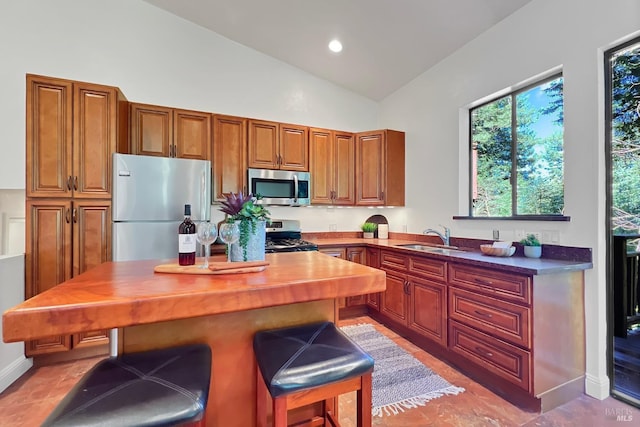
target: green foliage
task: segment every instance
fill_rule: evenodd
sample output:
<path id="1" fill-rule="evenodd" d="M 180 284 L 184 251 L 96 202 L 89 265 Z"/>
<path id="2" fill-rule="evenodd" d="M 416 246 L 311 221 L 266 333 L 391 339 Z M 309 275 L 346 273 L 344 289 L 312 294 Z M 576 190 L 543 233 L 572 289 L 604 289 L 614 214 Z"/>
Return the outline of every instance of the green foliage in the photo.
<path id="1" fill-rule="evenodd" d="M 613 55 L 610 62 L 611 96 L 611 146 L 612 202 L 613 206 L 612 227 L 618 232 L 638 232 L 640 228 L 640 42 L 634 45 L 625 47 Z"/>
<path id="2" fill-rule="evenodd" d="M 243 250 L 243 255 L 244 261 L 247 261 L 247 245 L 251 234 L 254 233 L 259 222 L 269 220 L 270 213 L 265 206 L 256 202 L 262 197 L 258 196 L 254 197 L 251 193 L 246 196 L 241 192 L 235 194 L 232 192 L 224 196 L 225 200 L 221 202 L 222 208 L 219 210 L 227 214 L 226 222 L 230 222 L 239 221 L 239 227 L 240 234 L 238 243 Z"/>
<path id="3" fill-rule="evenodd" d="M 534 234 L 529 234 L 523 239 L 519 242 L 525 246 L 541 246 L 540 242 Z"/>
<path id="4" fill-rule="evenodd" d="M 363 232 L 375 232 L 375 231 L 377 228 L 377 224 L 375 223 L 366 222 L 360 226 Z"/>
<path id="5" fill-rule="evenodd" d="M 554 97 L 562 95 L 562 77 L 549 83 L 490 102 L 473 110 L 471 120 L 472 155 L 475 159 L 475 191 L 473 195 L 473 216 L 503 216 L 522 215 L 561 214 L 564 208 L 563 157 L 563 135 L 561 125 L 554 134 L 543 138 L 538 135 L 535 129 L 537 122 L 542 119 L 552 119 L 544 114 L 553 114 L 557 123 L 562 124 L 562 103 L 552 108 L 556 101 Z M 530 99 L 542 90 L 550 99 L 546 108 L 540 108 Z M 512 126 L 512 118 L 515 112 L 516 126 Z M 514 138 L 517 143 L 514 151 Z"/>

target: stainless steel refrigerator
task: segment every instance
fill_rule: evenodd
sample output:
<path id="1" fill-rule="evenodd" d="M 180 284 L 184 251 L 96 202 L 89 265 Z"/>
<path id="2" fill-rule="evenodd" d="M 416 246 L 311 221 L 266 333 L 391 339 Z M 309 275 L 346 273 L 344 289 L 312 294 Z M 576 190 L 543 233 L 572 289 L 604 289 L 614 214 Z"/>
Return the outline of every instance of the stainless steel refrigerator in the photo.
<path id="1" fill-rule="evenodd" d="M 115 153 L 113 157 L 113 198 L 112 211 L 113 227 L 112 260 L 117 261 L 178 258 L 178 227 L 184 217 L 184 204 L 191 204 L 192 221 L 210 220 L 211 211 L 211 165 L 210 161 L 121 154 Z"/>

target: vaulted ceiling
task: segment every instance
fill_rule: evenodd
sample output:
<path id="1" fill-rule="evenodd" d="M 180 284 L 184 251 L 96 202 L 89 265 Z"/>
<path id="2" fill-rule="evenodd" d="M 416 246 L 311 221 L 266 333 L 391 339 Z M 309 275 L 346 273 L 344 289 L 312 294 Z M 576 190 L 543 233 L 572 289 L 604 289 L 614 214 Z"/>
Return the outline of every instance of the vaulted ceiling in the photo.
<path id="1" fill-rule="evenodd" d="M 374 100 L 381 100 L 415 78 L 450 54 L 532 0 L 269 0 L 144 0 L 149 3 L 217 33 L 225 37 Z M 327 45 L 334 38 L 339 39 L 345 48 L 338 54 L 329 51 Z"/>

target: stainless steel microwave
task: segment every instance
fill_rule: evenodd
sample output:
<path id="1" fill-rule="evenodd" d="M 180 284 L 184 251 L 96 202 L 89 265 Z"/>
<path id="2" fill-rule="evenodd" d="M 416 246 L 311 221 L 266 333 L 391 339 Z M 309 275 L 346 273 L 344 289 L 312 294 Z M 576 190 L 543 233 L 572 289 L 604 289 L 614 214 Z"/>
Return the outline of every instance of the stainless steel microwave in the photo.
<path id="1" fill-rule="evenodd" d="M 288 171 L 278 170 L 256 169 L 248 168 L 248 181 L 250 192 L 254 195 L 258 195 L 262 196 L 261 203 L 271 205 L 302 206 L 310 204 L 310 189 L 311 185 L 309 172 Z"/>

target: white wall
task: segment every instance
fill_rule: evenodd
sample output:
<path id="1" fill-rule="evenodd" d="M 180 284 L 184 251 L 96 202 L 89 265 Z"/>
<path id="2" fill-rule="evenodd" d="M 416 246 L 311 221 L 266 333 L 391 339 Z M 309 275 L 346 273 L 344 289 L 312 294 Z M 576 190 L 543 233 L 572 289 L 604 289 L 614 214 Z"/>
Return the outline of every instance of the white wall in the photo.
<path id="1" fill-rule="evenodd" d="M 17 283 L 23 280 L 24 272 L 24 255 L 4 256 L 0 255 L 0 276 L 2 280 L 0 283 L 0 313 L 1 313 L 24 300 L 24 286 L 20 287 L 12 286 L 12 283 Z M 24 358 L 24 344 L 20 342 L 7 344 L 0 339 L 0 393 L 32 366 L 32 360 Z M 0 338 L 2 335 L 2 322 L 0 322 Z"/>
<path id="2" fill-rule="evenodd" d="M 491 229 L 499 229 L 504 239 L 514 239 L 516 229 L 536 231 L 555 230 L 560 234 L 560 244 L 593 248 L 594 269 L 586 272 L 587 392 L 596 397 L 608 396 L 609 385 L 606 370 L 605 193 L 603 51 L 621 40 L 640 32 L 640 2 L 633 0 L 606 1 L 602 0 L 535 0 L 420 76 L 382 102 L 380 127 L 402 128 L 407 134 L 407 222 L 411 232 L 429 224 L 450 224 L 453 236 L 491 238 Z M 565 191 L 566 213 L 572 220 L 567 223 L 451 220 L 453 214 L 466 215 L 468 211 L 468 169 L 467 108 L 474 102 L 558 67 L 562 67 L 565 85 Z"/>
<path id="3" fill-rule="evenodd" d="M 108 2 L 95 0 L 29 0 L 17 2 L 3 2 L 0 17 L 0 94 L 0 117 L 4 118 L 0 131 L 0 189 L 25 189 L 25 73 L 31 73 L 118 86 L 130 101 L 148 103 L 351 131 L 371 130 L 377 127 L 377 103 L 343 89 L 183 20 L 139 0 L 117 0 Z M 310 231 L 323 231 L 320 211 L 303 217 L 303 229 Z M 355 229 L 350 220 L 339 224 L 341 229 Z M 358 209 L 362 223 L 368 215 L 368 210 Z"/>

